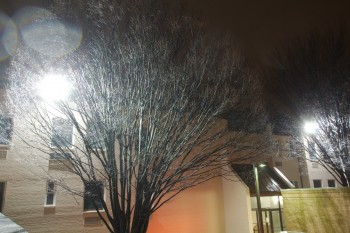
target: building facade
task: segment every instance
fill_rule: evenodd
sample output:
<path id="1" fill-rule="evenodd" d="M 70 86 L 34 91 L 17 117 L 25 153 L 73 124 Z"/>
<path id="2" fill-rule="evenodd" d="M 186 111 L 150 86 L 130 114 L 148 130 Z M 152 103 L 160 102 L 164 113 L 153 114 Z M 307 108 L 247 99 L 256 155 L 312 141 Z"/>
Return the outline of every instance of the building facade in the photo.
<path id="1" fill-rule="evenodd" d="M 0 141 L 0 211 L 29 232 L 81 233 L 98 232 L 108 232 L 89 199 L 83 195 L 73 194 L 60 186 L 55 181 L 58 175 L 64 178 L 70 188 L 84 193 L 90 187 L 85 187 L 79 178 L 65 171 L 64 157 L 59 153 L 45 154 L 27 145 L 16 132 L 26 130 L 19 117 L 12 118 L 4 113 L 2 117 L 2 137 Z M 255 206 L 254 199 L 251 199 L 249 188 L 237 176 L 232 179 L 218 178 L 183 192 L 152 215 L 149 226 L 148 233 L 159 233 L 163 232 L 172 233 L 252 233 L 256 224 L 255 215 L 251 208 Z M 268 159 L 269 167 L 276 167 L 296 188 L 331 187 L 337 185 L 331 175 L 320 166 L 316 166 L 312 159 L 312 155 L 305 153 L 306 159 L 292 156 L 291 136 L 275 135 L 275 154 Z M 61 134 L 59 138 L 65 138 L 66 142 L 73 143 L 77 141 L 71 129 L 67 131 L 66 122 L 61 119 L 52 119 L 55 132 Z M 51 138 L 51 145 L 61 143 L 54 134 Z M 265 203 L 270 207 L 275 207 L 276 203 L 269 199 Z M 25 140 L 29 140 L 35 135 L 27 134 Z"/>

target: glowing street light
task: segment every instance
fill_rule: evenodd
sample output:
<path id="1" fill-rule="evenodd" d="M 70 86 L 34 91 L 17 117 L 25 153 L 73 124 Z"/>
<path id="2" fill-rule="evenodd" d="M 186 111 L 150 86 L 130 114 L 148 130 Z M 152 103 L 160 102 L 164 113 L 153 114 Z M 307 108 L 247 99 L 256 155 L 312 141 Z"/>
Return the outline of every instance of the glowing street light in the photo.
<path id="1" fill-rule="evenodd" d="M 317 123 L 315 122 L 305 122 L 304 127 L 304 131 L 308 134 L 313 134 L 317 131 L 319 127 Z"/>
<path id="2" fill-rule="evenodd" d="M 67 99 L 71 91 L 72 87 L 71 83 L 69 83 L 67 79 L 62 75 L 56 74 L 47 74 L 37 85 L 37 89 L 39 93 L 39 94 L 45 101 L 50 102 L 54 102 Z"/>
<path id="3" fill-rule="evenodd" d="M 257 208 L 258 216 L 257 214 L 258 232 L 260 233 L 264 233 L 263 224 L 263 220 L 261 207 L 260 190 L 259 175 L 258 171 L 258 167 L 261 168 L 265 167 L 267 165 L 263 163 L 259 163 L 257 164 L 253 164 L 254 177 L 255 181 L 256 196 L 257 202 Z"/>

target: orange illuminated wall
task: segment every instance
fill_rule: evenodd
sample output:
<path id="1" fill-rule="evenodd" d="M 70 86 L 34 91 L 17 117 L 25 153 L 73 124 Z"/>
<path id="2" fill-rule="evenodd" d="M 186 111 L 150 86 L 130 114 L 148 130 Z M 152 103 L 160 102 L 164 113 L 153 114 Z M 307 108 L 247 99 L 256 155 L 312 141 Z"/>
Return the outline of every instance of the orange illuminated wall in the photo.
<path id="1" fill-rule="evenodd" d="M 218 178 L 186 191 L 180 194 L 162 207 L 156 212 L 151 217 L 148 233 L 196 233 L 221 233 L 225 232 L 224 211 L 223 204 L 222 179 Z"/>

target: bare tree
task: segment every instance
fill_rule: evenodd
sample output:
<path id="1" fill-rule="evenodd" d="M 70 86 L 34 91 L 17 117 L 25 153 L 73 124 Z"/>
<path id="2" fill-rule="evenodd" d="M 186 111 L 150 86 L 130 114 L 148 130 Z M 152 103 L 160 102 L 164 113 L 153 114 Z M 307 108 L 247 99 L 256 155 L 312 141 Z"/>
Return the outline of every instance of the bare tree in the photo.
<path id="1" fill-rule="evenodd" d="M 318 163 L 328 170 L 341 185 L 346 186 L 350 186 L 350 156 L 349 152 L 350 134 L 350 105 L 349 101 L 350 95 L 350 57 L 347 45 L 349 43 L 344 30 L 340 30 L 337 32 L 331 32 L 315 34 L 307 39 L 292 43 L 286 51 L 280 51 L 277 61 L 278 66 L 273 76 L 279 81 L 275 82 L 275 93 L 280 99 L 284 99 L 285 103 L 289 108 L 289 114 L 297 120 L 299 126 L 294 125 L 294 132 L 297 132 L 296 138 L 299 145 L 303 145 L 309 155 L 309 159 Z M 311 133 L 302 132 L 302 128 L 305 121 L 314 122 L 315 132 Z"/>
<path id="2" fill-rule="evenodd" d="M 63 180 L 56 180 L 70 192 L 89 197 L 109 231 L 119 233 L 146 233 L 150 215 L 168 201 L 184 190 L 220 175 L 226 160 L 241 161 L 257 157 L 258 144 L 251 145 L 252 131 L 239 127 L 232 134 L 219 118 L 228 109 L 236 109 L 245 103 L 245 111 L 237 111 L 235 115 L 245 123 L 257 116 L 261 108 L 248 107 L 244 100 L 258 95 L 254 80 L 245 75 L 244 66 L 229 40 L 208 36 L 203 23 L 193 17 L 183 14 L 176 14 L 157 2 L 136 1 L 101 1 L 98 5 L 93 1 L 77 2 L 85 39 L 80 47 L 71 53 L 58 57 L 40 53 L 23 43 L 12 61 L 8 103 L 19 123 L 23 123 L 32 136 L 26 136 L 24 130 L 18 133 L 26 143 L 47 155 L 57 158 L 68 171 L 80 177 L 86 188 L 85 193 L 71 188 Z M 62 74 L 72 85 L 72 91 L 68 99 L 49 103 L 38 94 L 37 87 L 47 73 Z M 107 199 L 103 199 L 103 186 L 107 192 Z M 238 156 L 238 152 L 245 152 L 244 157 Z M 105 217 L 100 210 L 101 206 L 105 212 Z"/>

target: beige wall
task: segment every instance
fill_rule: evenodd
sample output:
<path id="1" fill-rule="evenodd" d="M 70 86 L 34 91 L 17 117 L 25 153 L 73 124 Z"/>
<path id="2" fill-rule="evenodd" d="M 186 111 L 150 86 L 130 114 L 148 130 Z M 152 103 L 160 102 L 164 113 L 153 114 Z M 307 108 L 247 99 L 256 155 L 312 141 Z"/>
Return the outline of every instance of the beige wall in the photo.
<path id="1" fill-rule="evenodd" d="M 223 179 L 224 204 L 226 233 L 249 233 L 253 232 L 253 228 L 251 206 L 249 188 L 241 181 L 234 174 L 234 177 L 230 177 L 230 179 Z"/>
<path id="2" fill-rule="evenodd" d="M 30 232 L 37 233 L 51 232 L 60 233 L 73 233 L 106 232 L 105 226 L 84 227 L 84 217 L 91 216 L 98 216 L 93 212 L 88 213 L 83 211 L 83 198 L 79 196 L 73 196 L 69 193 L 57 187 L 56 198 L 56 206 L 47 208 L 44 205 L 46 194 L 46 189 L 47 173 L 56 173 L 48 170 L 49 164 L 49 160 L 40 158 L 40 152 L 29 148 L 15 134 L 6 159 L 0 161 L 0 181 L 6 182 L 6 189 L 4 207 L 4 214 L 23 227 Z M 226 233 L 225 216 L 223 183 L 221 178 L 217 178 L 208 182 L 188 190 L 182 193 L 158 210 L 151 218 L 148 233 L 154 233 L 162 232 L 171 233 Z M 69 182 L 70 187 L 83 191 L 83 187 L 79 178 L 71 176 L 68 172 L 63 172 Z M 232 221 L 240 222 L 242 219 L 238 211 Z M 231 196 L 230 186 L 225 192 L 226 200 Z M 18 120 L 15 125 L 19 131 L 23 127 Z M 241 208 L 241 202 L 238 206 L 230 205 L 230 208 Z M 230 230 L 227 233 L 242 233 L 244 232 Z M 241 191 L 246 195 L 246 190 Z M 229 187 L 231 184 L 225 183 Z"/>
<path id="3" fill-rule="evenodd" d="M 269 164 L 271 167 L 275 167 L 279 170 L 291 181 L 297 181 L 300 189 L 301 187 L 305 188 L 309 188 L 310 186 L 308 172 L 308 168 L 306 162 L 303 158 L 304 154 L 300 155 L 301 157 L 300 159 L 288 156 L 290 150 L 289 146 L 289 142 L 292 138 L 290 136 L 274 135 L 274 140 L 278 145 L 278 150 L 271 156 L 269 160 Z"/>
<path id="4" fill-rule="evenodd" d="M 15 134 L 12 143 L 8 148 L 7 158 L 0 160 L 0 181 L 6 182 L 3 213 L 25 229 L 32 233 L 46 233 L 50 232 L 65 233 L 76 233 L 103 232 L 104 226 L 92 227 L 84 227 L 83 198 L 79 196 L 73 196 L 57 186 L 56 197 L 56 207 L 44 207 L 46 195 L 46 184 L 48 177 L 48 160 L 40 157 L 40 152 L 30 148 L 23 143 Z M 83 190 L 83 186 L 79 179 L 67 173 L 65 179 L 69 181 L 69 185 L 77 190 Z"/>
<path id="5" fill-rule="evenodd" d="M 188 190 L 182 193 L 159 209 L 151 218 L 148 233 L 225 233 L 225 226 L 223 205 L 222 186 L 221 178 L 217 178 L 194 188 Z"/>
<path id="6" fill-rule="evenodd" d="M 84 227 L 84 217 L 92 215 L 97 217 L 96 213 L 83 213 L 83 199 L 78 196 L 73 196 L 58 187 L 56 194 L 56 206 L 53 208 L 44 207 L 46 193 L 46 173 L 40 167 L 48 167 L 48 160 L 28 160 L 28 157 L 34 156 L 34 152 L 27 147 L 15 138 L 15 143 L 10 149 L 6 160 L 0 160 L 0 181 L 6 181 L 6 188 L 4 208 L 4 214 L 29 231 L 35 233 L 53 232 L 72 233 L 107 232 L 103 226 L 88 227 Z M 187 190 L 169 202 L 160 209 L 152 216 L 148 233 L 154 233 L 162 232 L 171 233 L 225 233 L 225 215 L 223 199 L 223 189 L 221 177 L 191 189 Z M 67 179 L 76 190 L 82 190 L 83 186 L 78 178 L 71 177 L 67 172 Z"/>
<path id="7" fill-rule="evenodd" d="M 350 225 L 349 221 L 350 217 L 350 188 L 329 188 L 327 189 L 306 189 L 282 190 L 282 194 L 284 202 L 284 214 L 287 230 L 301 231 L 309 233 L 346 233 L 350 232 Z"/>

